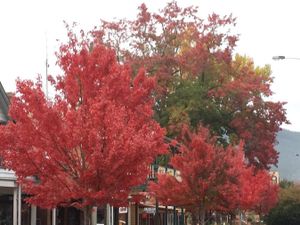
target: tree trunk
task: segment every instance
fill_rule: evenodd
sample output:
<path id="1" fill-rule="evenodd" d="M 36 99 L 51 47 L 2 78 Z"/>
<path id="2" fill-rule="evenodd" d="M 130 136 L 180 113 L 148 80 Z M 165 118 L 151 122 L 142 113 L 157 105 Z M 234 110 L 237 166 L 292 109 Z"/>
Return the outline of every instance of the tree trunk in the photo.
<path id="1" fill-rule="evenodd" d="M 154 225 L 160 225 L 159 210 L 159 205 L 157 200 L 156 198 L 155 205 L 155 210 L 154 221 Z"/>
<path id="2" fill-rule="evenodd" d="M 82 225 L 92 225 L 92 213 L 93 207 L 89 205 L 87 206 L 85 206 L 83 210 L 84 210 L 84 218 L 83 220 L 84 224 Z"/>
<path id="3" fill-rule="evenodd" d="M 197 225 L 198 221 L 198 214 L 194 211 L 192 211 L 191 214 L 192 221 L 192 225 Z"/>
<path id="4" fill-rule="evenodd" d="M 46 213 L 47 222 L 46 220 L 47 225 L 51 225 L 51 209 L 47 209 L 47 215 Z"/>
<path id="5" fill-rule="evenodd" d="M 234 225 L 235 223 L 236 214 L 232 213 L 230 213 L 230 217 L 229 222 L 230 225 Z"/>
<path id="6" fill-rule="evenodd" d="M 199 209 L 199 224 L 201 225 L 205 225 L 205 211 L 204 207 L 201 206 Z"/>
<path id="7" fill-rule="evenodd" d="M 239 212 L 239 225 L 242 225 L 242 211 L 241 210 L 237 211 Z"/>

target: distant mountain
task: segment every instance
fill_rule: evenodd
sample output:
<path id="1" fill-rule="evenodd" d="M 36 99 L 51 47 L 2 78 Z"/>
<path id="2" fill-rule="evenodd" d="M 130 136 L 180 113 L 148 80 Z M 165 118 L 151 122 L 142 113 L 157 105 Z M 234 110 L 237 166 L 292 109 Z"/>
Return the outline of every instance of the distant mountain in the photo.
<path id="1" fill-rule="evenodd" d="M 280 177 L 282 179 L 287 179 L 293 181 L 300 181 L 300 132 L 296 132 L 287 130 L 283 130 L 278 133 L 277 138 L 278 144 L 276 148 L 279 153 L 279 159 L 278 168 L 274 169 L 279 171 Z"/>

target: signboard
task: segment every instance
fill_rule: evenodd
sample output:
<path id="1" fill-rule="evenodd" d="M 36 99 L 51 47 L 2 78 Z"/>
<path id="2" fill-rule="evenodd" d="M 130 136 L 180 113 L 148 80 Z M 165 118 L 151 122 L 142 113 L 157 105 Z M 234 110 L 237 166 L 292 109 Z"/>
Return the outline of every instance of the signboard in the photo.
<path id="1" fill-rule="evenodd" d="M 146 207 L 145 209 L 144 207 L 144 212 L 150 214 L 155 214 L 155 210 L 156 212 L 155 208 L 150 207 Z"/>
<path id="2" fill-rule="evenodd" d="M 128 212 L 127 207 L 119 207 L 119 212 L 120 214 L 125 213 L 127 213 Z"/>
<path id="3" fill-rule="evenodd" d="M 158 169 L 158 174 L 165 174 L 166 171 L 165 167 L 159 166 Z"/>

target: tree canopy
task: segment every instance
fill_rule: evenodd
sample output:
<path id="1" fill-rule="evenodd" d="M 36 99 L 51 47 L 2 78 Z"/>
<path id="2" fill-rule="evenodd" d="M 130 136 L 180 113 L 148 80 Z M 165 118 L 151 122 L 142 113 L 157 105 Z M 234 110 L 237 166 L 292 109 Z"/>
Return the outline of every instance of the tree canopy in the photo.
<path id="1" fill-rule="evenodd" d="M 273 94 L 270 88 L 272 81 L 270 66 L 256 67 L 251 58 L 233 53 L 239 36 L 231 32 L 235 25 L 235 17 L 212 14 L 206 19 L 199 18 L 197 7 L 180 8 L 174 0 L 158 12 L 149 12 L 145 4 L 140 5 L 136 20 L 102 21 L 100 26 L 88 32 L 75 33 L 68 25 L 68 42 L 61 45 L 57 55 L 62 74 L 49 79 L 56 92 L 55 99 L 49 99 L 43 94 L 41 81 L 17 80 L 17 92 L 11 103 L 10 116 L 14 120 L 0 128 L 0 134 L 3 139 L 0 149 L 6 167 L 15 170 L 24 191 L 29 194 L 28 202 L 45 207 L 53 207 L 60 205 L 82 207 L 109 203 L 114 205 L 125 203 L 131 188 L 144 182 L 148 174 L 149 166 L 158 155 L 166 153 L 167 147 L 163 141 L 165 136 L 178 141 L 178 154 L 169 160 L 172 167 L 180 171 L 181 181 L 169 176 L 159 176 L 157 184 L 152 184 L 151 189 L 161 202 L 200 210 L 203 220 L 206 210 L 227 211 L 251 209 L 264 214 L 277 202 L 277 186 L 271 185 L 267 169 L 278 162 L 278 154 L 274 147 L 281 124 L 288 123 L 283 103 L 270 100 Z"/>
<path id="2" fill-rule="evenodd" d="M 140 70 L 136 76 L 132 79 L 132 72 L 129 66 L 117 62 L 115 51 L 94 40 L 92 48 L 85 34 L 79 37 L 69 29 L 69 42 L 62 45 L 58 54 L 58 63 L 63 73 L 55 78 L 49 78 L 56 91 L 56 95 L 54 99 L 47 98 L 42 91 L 42 84 L 40 78 L 35 82 L 28 80 L 17 80 L 17 93 L 12 99 L 9 114 L 12 119 L 7 125 L 0 127 L 1 144 L 0 151 L 5 166 L 15 171 L 24 192 L 28 194 L 28 202 L 42 207 L 51 208 L 59 205 L 80 207 L 107 204 L 126 204 L 128 194 L 133 186 L 143 184 L 149 171 L 149 166 L 158 154 L 166 153 L 166 147 L 163 140 L 165 132 L 153 118 L 152 106 L 154 101 L 152 93 L 155 86 L 155 79 L 147 77 L 144 70 Z"/>
<path id="3" fill-rule="evenodd" d="M 210 15 L 206 20 L 199 17 L 197 7 L 180 8 L 174 0 L 158 12 L 150 12 L 144 3 L 139 8 L 139 12 L 136 19 L 115 21 L 113 22 L 103 21 L 98 30 L 93 33 L 107 45 L 116 49 L 119 61 L 130 61 L 134 72 L 142 65 L 146 70 L 148 76 L 155 76 L 158 81 L 156 91 L 155 118 L 162 126 L 167 128 L 169 137 L 176 137 L 180 132 L 181 124 L 189 124 L 196 129 L 199 123 L 209 127 L 212 133 L 221 137 L 227 137 L 223 144 L 237 143 L 242 139 L 245 143 L 245 154 L 250 164 L 260 168 L 268 168 L 277 163 L 278 154 L 274 148 L 276 134 L 280 129 L 280 124 L 288 122 L 285 115 L 284 103 L 271 101 L 269 97 L 273 94 L 270 88 L 272 81 L 270 66 L 256 67 L 251 59 L 245 56 L 233 55 L 234 50 L 238 36 L 231 31 L 235 24 L 235 19 L 231 15 L 222 17 L 215 14 Z"/>

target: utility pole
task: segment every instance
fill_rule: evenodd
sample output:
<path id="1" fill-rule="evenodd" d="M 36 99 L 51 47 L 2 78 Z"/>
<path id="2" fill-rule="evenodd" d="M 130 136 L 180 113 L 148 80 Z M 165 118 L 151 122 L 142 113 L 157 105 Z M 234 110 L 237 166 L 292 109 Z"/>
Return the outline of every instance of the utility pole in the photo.
<path id="1" fill-rule="evenodd" d="M 45 57 L 46 55 L 45 62 L 45 94 L 48 99 L 48 65 L 49 67 L 48 60 L 48 42 L 47 33 L 45 34 L 46 38 L 45 36 L 46 40 L 46 48 L 45 51 L 46 49 Z"/>

